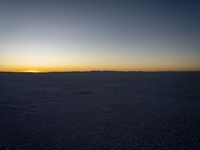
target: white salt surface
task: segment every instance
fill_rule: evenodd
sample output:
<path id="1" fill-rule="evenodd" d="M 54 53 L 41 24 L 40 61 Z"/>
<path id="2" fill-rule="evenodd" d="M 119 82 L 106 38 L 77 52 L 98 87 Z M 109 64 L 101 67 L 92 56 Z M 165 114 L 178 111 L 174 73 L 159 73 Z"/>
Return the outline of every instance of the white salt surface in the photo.
<path id="1" fill-rule="evenodd" d="M 0 73 L 0 150 L 84 150 L 145 150 L 170 149 L 185 150 L 200 149 L 200 73 L 140 73 L 93 72 L 89 73 L 56 73 L 44 74 Z"/>

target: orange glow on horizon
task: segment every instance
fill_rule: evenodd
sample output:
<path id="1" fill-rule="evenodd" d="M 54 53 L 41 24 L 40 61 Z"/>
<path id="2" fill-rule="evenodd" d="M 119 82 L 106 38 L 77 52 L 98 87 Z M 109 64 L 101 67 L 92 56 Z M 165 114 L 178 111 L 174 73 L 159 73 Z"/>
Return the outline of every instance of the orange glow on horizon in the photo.
<path id="1" fill-rule="evenodd" d="M 24 67 L 23 66 L 19 67 L 15 66 L 6 68 L 1 70 L 0 71 L 7 72 L 15 72 L 34 73 L 40 73 L 59 72 L 74 72 L 78 71 L 82 72 L 87 71 L 143 71 L 148 72 L 167 71 L 199 71 L 199 69 L 194 67 L 195 68 L 183 67 L 173 67 L 171 66 L 167 67 L 163 67 L 163 68 L 159 66 L 155 67 L 144 66 L 140 65 L 142 66 L 102 66 L 96 65 L 98 66 L 93 65 L 95 66 L 71 66 L 65 67 L 57 66 L 51 67 L 47 66 L 41 67 L 33 67 L 32 65 L 32 69 L 28 69 L 28 66 Z"/>
<path id="2" fill-rule="evenodd" d="M 40 73 L 42 71 L 34 70 L 27 70 L 22 72 L 29 73 Z"/>

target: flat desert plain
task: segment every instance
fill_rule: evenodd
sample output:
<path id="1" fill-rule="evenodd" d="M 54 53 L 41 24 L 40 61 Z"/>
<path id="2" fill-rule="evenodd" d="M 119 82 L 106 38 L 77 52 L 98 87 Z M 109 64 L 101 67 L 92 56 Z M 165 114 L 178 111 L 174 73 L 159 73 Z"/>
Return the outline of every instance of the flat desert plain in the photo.
<path id="1" fill-rule="evenodd" d="M 75 72 L 73 73 L 43 73 L 39 74 L 27 73 L 0 73 L 0 149 L 3 150 L 162 150 L 195 150 L 200 149 L 200 72 L 157 72 L 153 73 L 137 72 Z"/>

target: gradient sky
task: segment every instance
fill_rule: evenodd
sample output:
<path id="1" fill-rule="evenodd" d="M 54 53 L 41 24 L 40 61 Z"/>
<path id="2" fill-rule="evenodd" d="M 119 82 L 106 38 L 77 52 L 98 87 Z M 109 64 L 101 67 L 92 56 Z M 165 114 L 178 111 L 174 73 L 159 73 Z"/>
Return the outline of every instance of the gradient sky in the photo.
<path id="1" fill-rule="evenodd" d="M 160 0 L 156 1 L 152 0 L 97 0 L 33 0 L 0 0 L 0 71 L 25 71 L 29 70 L 48 71 L 73 71 L 96 70 L 122 70 L 163 71 L 179 71 L 200 70 L 200 2 L 191 0 L 186 1 L 182 0 Z"/>

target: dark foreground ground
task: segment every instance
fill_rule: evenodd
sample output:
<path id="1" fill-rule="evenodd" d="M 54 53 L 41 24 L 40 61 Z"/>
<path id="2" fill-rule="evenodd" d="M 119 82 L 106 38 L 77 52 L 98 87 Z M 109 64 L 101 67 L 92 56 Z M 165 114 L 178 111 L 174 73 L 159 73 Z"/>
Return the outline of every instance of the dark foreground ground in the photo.
<path id="1" fill-rule="evenodd" d="M 9 73 L 0 73 L 0 150 L 105 150 L 163 150 L 167 149 L 174 150 L 196 150 L 200 149 L 200 73 L 126 73 L 93 72 L 89 73 L 53 73 L 49 74 Z"/>

